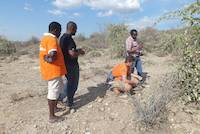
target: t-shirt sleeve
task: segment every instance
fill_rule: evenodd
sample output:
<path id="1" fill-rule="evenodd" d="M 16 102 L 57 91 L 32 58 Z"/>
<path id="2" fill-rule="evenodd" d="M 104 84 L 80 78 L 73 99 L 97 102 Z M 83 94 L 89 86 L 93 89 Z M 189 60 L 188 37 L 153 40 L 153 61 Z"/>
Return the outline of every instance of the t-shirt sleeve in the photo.
<path id="1" fill-rule="evenodd" d="M 48 50 L 48 54 L 53 51 L 57 51 L 58 47 L 57 49 L 58 46 L 57 45 L 57 39 L 53 38 L 50 38 L 47 45 Z"/>
<path id="2" fill-rule="evenodd" d="M 59 44 L 61 49 L 64 54 L 65 54 L 66 48 L 65 46 L 66 42 L 65 38 L 62 36 L 60 39 Z"/>
<path id="3" fill-rule="evenodd" d="M 128 38 L 126 41 L 126 48 L 127 52 L 129 50 L 131 50 L 132 43 L 130 39 Z"/>

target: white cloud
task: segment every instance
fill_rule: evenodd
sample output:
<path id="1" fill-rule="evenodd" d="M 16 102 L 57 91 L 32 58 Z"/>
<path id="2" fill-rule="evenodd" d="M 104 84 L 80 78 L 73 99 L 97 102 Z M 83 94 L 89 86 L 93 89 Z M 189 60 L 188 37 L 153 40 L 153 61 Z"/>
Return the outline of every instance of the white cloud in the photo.
<path id="1" fill-rule="evenodd" d="M 153 27 L 155 23 L 157 18 L 155 17 L 148 17 L 146 16 L 141 19 L 137 21 L 129 22 L 125 24 L 130 28 L 128 29 L 134 29 L 132 28 L 140 30 L 145 28 L 148 27 Z"/>
<path id="2" fill-rule="evenodd" d="M 53 1 L 53 5 L 54 5 L 58 8 L 64 9 L 76 7 L 83 5 L 88 6 L 92 9 L 101 10 L 110 10 L 106 12 L 110 12 L 125 13 L 130 13 L 136 11 L 134 10 L 138 10 L 142 7 L 140 7 L 140 1 L 142 0 L 55 0 Z M 101 14 L 103 14 L 102 12 Z"/>
<path id="3" fill-rule="evenodd" d="M 80 16 L 80 13 L 75 12 L 74 14 L 73 12 L 73 16 L 77 17 Z"/>
<path id="4" fill-rule="evenodd" d="M 100 17 L 110 16 L 113 15 L 113 11 L 111 10 L 110 10 L 106 12 L 98 12 L 97 16 L 98 15 Z"/>
<path id="5" fill-rule="evenodd" d="M 24 10 L 29 11 L 33 11 L 32 6 L 30 4 L 26 3 L 25 2 L 24 9 Z"/>
<path id="6" fill-rule="evenodd" d="M 150 0 L 139 0 L 142 2 L 140 3 L 144 3 Z"/>
<path id="7" fill-rule="evenodd" d="M 56 16 L 61 16 L 65 14 L 63 11 L 56 9 L 52 10 L 48 10 L 48 14 L 49 13 Z"/>
<path id="8" fill-rule="evenodd" d="M 83 1 L 84 0 L 54 0 L 53 2 L 53 6 L 54 5 L 58 8 L 64 8 L 62 9 L 67 8 L 71 8 L 80 6 Z"/>
<path id="9" fill-rule="evenodd" d="M 74 13 L 73 13 L 67 17 L 71 18 L 69 19 L 73 19 L 80 16 L 81 14 L 76 12 Z"/>
<path id="10" fill-rule="evenodd" d="M 134 11 L 140 9 L 140 5 L 139 0 L 114 0 L 110 1 L 106 0 L 85 0 L 85 4 L 93 8 L 99 9 L 108 10 L 108 9 L 114 11 L 114 12 L 125 13 L 129 13 Z"/>

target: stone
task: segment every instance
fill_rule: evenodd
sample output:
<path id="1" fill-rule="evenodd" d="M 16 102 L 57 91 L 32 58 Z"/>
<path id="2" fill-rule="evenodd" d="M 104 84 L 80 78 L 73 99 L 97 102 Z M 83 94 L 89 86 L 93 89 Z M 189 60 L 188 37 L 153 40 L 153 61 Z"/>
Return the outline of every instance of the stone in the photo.
<path id="1" fill-rule="evenodd" d="M 106 108 L 102 107 L 101 106 L 100 111 L 104 112 L 102 111 L 105 111 L 105 109 Z"/>
<path id="2" fill-rule="evenodd" d="M 148 84 L 143 86 L 145 87 L 143 88 L 150 88 L 150 85 Z"/>
<path id="3" fill-rule="evenodd" d="M 97 101 L 99 103 L 100 103 L 104 100 L 102 98 L 98 98 Z"/>
<path id="4" fill-rule="evenodd" d="M 106 106 L 107 106 L 110 104 L 108 103 L 103 104 Z"/>
<path id="5" fill-rule="evenodd" d="M 84 134 L 91 134 L 88 127 L 87 129 L 86 127 L 85 132 Z"/>
<path id="6" fill-rule="evenodd" d="M 34 127 L 35 128 L 39 127 L 35 124 Z"/>
<path id="7" fill-rule="evenodd" d="M 88 123 L 84 121 L 83 120 L 82 124 L 85 125 Z"/>
<path id="8" fill-rule="evenodd" d="M 124 94 L 118 97 L 122 98 L 127 98 L 129 96 L 126 94 Z"/>
<path id="9" fill-rule="evenodd" d="M 198 130 L 194 130 L 194 131 L 190 133 L 192 134 L 200 134 L 200 131 Z"/>
<path id="10" fill-rule="evenodd" d="M 70 114 L 75 113 L 75 109 L 71 109 L 70 112 Z"/>
<path id="11" fill-rule="evenodd" d="M 91 104 L 86 107 L 91 108 L 94 106 Z"/>
<path id="12" fill-rule="evenodd" d="M 171 121 L 169 122 L 174 122 L 174 119 L 172 118 L 168 119 Z"/>
<path id="13" fill-rule="evenodd" d="M 70 126 L 68 124 L 65 128 L 64 126 L 64 130 L 66 130 L 66 131 L 70 129 Z"/>
<path id="14" fill-rule="evenodd" d="M 73 132 L 74 131 L 70 130 L 65 134 L 72 134 Z"/>

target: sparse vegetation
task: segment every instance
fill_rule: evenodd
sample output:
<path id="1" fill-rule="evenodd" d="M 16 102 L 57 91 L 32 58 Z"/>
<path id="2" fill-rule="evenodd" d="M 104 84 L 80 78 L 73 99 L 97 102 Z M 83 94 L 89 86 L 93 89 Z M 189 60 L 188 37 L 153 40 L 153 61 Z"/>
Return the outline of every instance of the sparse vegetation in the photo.
<path id="1" fill-rule="evenodd" d="M 91 57 L 98 57 L 102 56 L 102 53 L 99 51 L 92 51 L 87 54 L 88 55 Z"/>
<path id="2" fill-rule="evenodd" d="M 179 76 L 175 73 L 172 73 L 165 76 L 163 76 L 163 80 L 158 87 L 158 89 L 154 90 L 153 94 L 149 96 L 148 100 L 144 101 L 147 102 L 144 104 L 137 98 L 133 96 L 133 103 L 135 107 L 136 111 L 136 115 L 137 119 L 136 120 L 138 121 L 139 125 L 145 129 L 148 129 L 154 127 L 155 125 L 159 125 L 160 122 L 165 122 L 167 121 L 166 117 L 167 105 L 171 100 L 177 97 L 180 93 L 180 92 L 177 87 L 178 77 Z"/>
<path id="3" fill-rule="evenodd" d="M 189 24 L 190 26 L 184 29 L 173 31 L 173 30 L 166 32 L 162 32 L 162 38 L 159 37 L 159 33 L 155 30 L 151 28 L 146 29 L 146 31 L 142 31 L 143 33 L 143 41 L 145 42 L 152 39 L 155 43 L 154 45 L 150 43 L 146 46 L 148 51 L 156 50 L 156 49 L 163 53 L 168 54 L 173 54 L 179 57 L 181 57 L 179 70 L 172 75 L 166 76 L 166 79 L 162 83 L 159 88 L 153 94 L 149 99 L 145 105 L 139 101 L 136 97 L 133 97 L 133 102 L 136 109 L 136 113 L 138 118 L 138 122 L 146 129 L 150 128 L 166 120 L 165 116 L 167 108 L 167 104 L 172 100 L 170 99 L 176 98 L 181 95 L 186 102 L 194 102 L 199 103 L 200 99 L 200 56 L 200 33 L 199 18 L 195 18 L 194 16 L 200 13 L 200 7 L 198 1 L 197 3 L 193 3 L 187 7 L 176 12 L 170 13 L 166 15 L 169 17 L 181 17 L 182 21 Z M 148 46 L 152 48 L 148 50 Z M 160 42 L 160 45 L 155 42 Z M 144 37 L 146 33 L 147 37 Z"/>
<path id="4" fill-rule="evenodd" d="M 116 25 L 112 24 L 107 27 L 107 35 L 106 39 L 107 43 L 108 44 L 110 48 L 112 58 L 113 57 L 120 57 L 124 56 L 125 52 L 125 41 L 128 36 L 128 30 L 127 26 L 123 24 L 120 24 Z"/>
<path id="5" fill-rule="evenodd" d="M 7 39 L 0 37 L 0 56 L 8 56 L 14 54 L 16 52 L 16 48 L 14 44 L 10 41 L 7 40 Z"/>
<path id="6" fill-rule="evenodd" d="M 39 52 L 39 39 L 32 37 L 28 41 L 18 42 L 8 41 L 7 39 L 0 37 L 0 58 L 1 94 L 0 99 L 2 102 L 0 113 L 1 120 L 0 123 L 0 133 L 27 133 L 31 131 L 41 133 L 114 133 L 118 134 L 135 133 L 199 133 L 200 116 L 199 112 L 200 92 L 200 21 L 199 17 L 200 11 L 200 7 L 199 3 L 193 3 L 178 11 L 167 13 L 160 20 L 179 17 L 186 25 L 184 28 L 161 31 L 151 27 L 139 31 L 139 42 L 144 43 L 144 54 L 143 58 L 145 75 L 147 75 L 145 83 L 136 87 L 133 95 L 126 93 L 116 97 L 111 90 L 107 90 L 109 86 L 104 83 L 106 75 L 113 67 L 115 64 L 124 61 L 125 45 L 125 41 L 129 34 L 128 28 L 123 24 L 111 24 L 107 26 L 103 32 L 97 32 L 88 37 L 83 34 L 79 34 L 74 38 L 78 47 L 82 48 L 86 51 L 85 55 L 79 58 L 80 68 L 80 80 L 78 93 L 75 98 L 76 113 L 70 113 L 69 109 L 65 107 L 55 115 L 60 115 L 67 119 L 54 126 L 49 127 L 46 117 L 47 109 L 45 100 L 47 93 L 46 82 L 42 81 L 39 74 L 39 62 L 38 58 Z M 193 107 L 187 107 L 189 102 Z M 77 128 L 77 121 L 81 122 Z M 196 108 L 194 113 L 193 106 Z M 23 113 L 22 109 L 27 111 Z"/>
<path id="7" fill-rule="evenodd" d="M 175 40 L 178 40 L 179 44 L 181 44 L 181 47 L 178 47 L 181 52 L 180 57 L 182 57 L 182 62 L 179 73 L 180 77 L 179 79 L 180 87 L 183 91 L 183 95 L 186 102 L 196 102 L 196 103 L 200 102 L 200 72 L 200 22 L 199 16 L 200 10 L 200 4 L 197 0 L 197 2 L 192 3 L 186 7 L 180 10 L 166 14 L 162 19 L 180 18 L 183 22 L 189 26 L 190 27 L 186 29 L 184 33 L 180 34 L 175 37 Z M 176 44 L 172 44 L 167 47 L 175 48 L 173 47 L 178 44 L 177 42 Z"/>

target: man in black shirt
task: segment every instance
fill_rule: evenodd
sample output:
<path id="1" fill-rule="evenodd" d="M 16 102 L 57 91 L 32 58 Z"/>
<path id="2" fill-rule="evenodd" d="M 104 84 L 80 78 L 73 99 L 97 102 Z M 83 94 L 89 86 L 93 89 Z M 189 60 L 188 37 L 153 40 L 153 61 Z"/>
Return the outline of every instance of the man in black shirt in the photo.
<path id="1" fill-rule="evenodd" d="M 65 32 L 60 39 L 60 46 L 62 50 L 64 57 L 65 64 L 67 72 L 66 76 L 67 80 L 67 88 L 64 89 L 64 93 L 62 95 L 61 93 L 60 99 L 64 99 L 67 95 L 68 99 L 68 105 L 71 109 L 72 108 L 74 104 L 73 101 L 74 96 L 76 91 L 77 91 L 79 79 L 79 71 L 78 56 L 86 54 L 85 53 L 82 49 L 78 49 L 76 48 L 76 44 L 73 39 L 73 38 L 71 37 L 75 35 L 77 30 L 77 26 L 75 22 L 69 21 L 67 24 L 66 34 Z"/>

